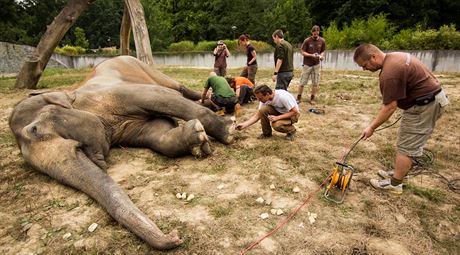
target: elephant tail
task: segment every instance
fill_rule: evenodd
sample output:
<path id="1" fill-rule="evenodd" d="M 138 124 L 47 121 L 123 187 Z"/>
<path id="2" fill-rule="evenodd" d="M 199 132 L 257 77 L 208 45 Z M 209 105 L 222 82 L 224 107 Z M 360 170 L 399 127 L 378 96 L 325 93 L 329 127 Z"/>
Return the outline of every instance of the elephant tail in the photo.
<path id="1" fill-rule="evenodd" d="M 177 247 L 183 242 L 178 236 L 176 231 L 173 231 L 169 234 L 164 234 L 149 217 L 139 210 L 117 183 L 89 159 L 79 148 L 75 141 L 67 139 L 58 138 L 53 141 L 53 150 L 46 150 L 38 144 L 48 142 L 38 142 L 34 147 L 33 151 L 29 151 L 23 147 L 23 154 L 27 161 L 40 170 L 55 179 L 59 181 L 75 188 L 85 193 L 94 199 L 118 222 L 127 228 L 154 248 L 162 250 L 171 249 Z M 33 155 L 32 158 L 26 157 L 26 155 Z M 58 154 L 53 156 L 55 150 Z M 46 147 L 50 148 L 48 143 Z"/>

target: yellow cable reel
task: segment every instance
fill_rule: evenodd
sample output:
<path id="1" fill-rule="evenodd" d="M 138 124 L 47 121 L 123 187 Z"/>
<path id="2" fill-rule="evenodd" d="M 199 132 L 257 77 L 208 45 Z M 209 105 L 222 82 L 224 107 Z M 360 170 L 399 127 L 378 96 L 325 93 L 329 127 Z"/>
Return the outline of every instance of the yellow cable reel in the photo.
<path id="1" fill-rule="evenodd" d="M 330 182 L 326 189 L 324 194 L 325 198 L 331 201 L 338 203 L 342 203 L 344 200 L 345 194 L 350 184 L 351 179 L 353 175 L 354 169 L 349 165 L 340 162 L 336 162 L 333 172 L 330 177 Z M 339 190 L 337 192 L 333 190 Z"/>

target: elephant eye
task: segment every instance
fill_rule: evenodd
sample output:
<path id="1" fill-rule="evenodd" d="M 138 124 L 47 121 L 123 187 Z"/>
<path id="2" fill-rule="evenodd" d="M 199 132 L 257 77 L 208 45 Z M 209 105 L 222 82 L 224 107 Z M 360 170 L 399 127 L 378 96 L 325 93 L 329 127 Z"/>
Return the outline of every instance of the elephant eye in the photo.
<path id="1" fill-rule="evenodd" d="M 36 126 L 34 126 L 31 128 L 31 132 L 34 134 L 37 134 L 37 130 L 38 131 Z"/>

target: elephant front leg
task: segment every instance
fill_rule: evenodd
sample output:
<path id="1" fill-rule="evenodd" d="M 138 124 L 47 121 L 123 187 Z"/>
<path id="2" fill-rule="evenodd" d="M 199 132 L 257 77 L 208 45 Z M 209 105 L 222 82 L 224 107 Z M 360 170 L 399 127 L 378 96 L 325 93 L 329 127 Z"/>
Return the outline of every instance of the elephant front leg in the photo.
<path id="1" fill-rule="evenodd" d="M 168 118 L 159 118 L 148 122 L 139 128 L 140 132 L 134 135 L 135 136 L 130 135 L 133 139 L 129 138 L 125 139 L 131 145 L 148 147 L 155 151 L 170 157 L 176 157 L 191 154 L 197 157 L 202 157 L 211 154 L 210 142 L 203 126 L 199 120 L 195 119 L 186 122 L 182 125 L 177 126 L 173 120 Z"/>

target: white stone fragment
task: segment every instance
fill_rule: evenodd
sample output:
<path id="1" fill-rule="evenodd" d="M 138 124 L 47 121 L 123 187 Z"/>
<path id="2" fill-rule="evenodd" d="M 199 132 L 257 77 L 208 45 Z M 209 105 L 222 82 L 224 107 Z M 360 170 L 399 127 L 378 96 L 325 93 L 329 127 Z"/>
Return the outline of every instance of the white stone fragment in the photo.
<path id="1" fill-rule="evenodd" d="M 195 198 L 194 194 L 190 194 L 187 198 L 186 200 L 189 201 L 193 200 Z"/>
<path id="2" fill-rule="evenodd" d="M 98 226 L 98 224 L 97 223 L 93 223 L 88 227 L 88 231 L 90 232 L 94 232 L 95 230 Z"/>
<path id="3" fill-rule="evenodd" d="M 187 197 L 187 193 L 185 192 L 181 194 L 181 199 L 186 199 Z"/>
<path id="4" fill-rule="evenodd" d="M 276 212 L 276 216 L 277 214 L 278 216 L 283 214 L 284 213 L 282 209 L 278 209 Z"/>
<path id="5" fill-rule="evenodd" d="M 181 199 L 182 198 L 182 194 L 181 193 L 177 193 L 176 196 L 176 198 Z"/>
<path id="6" fill-rule="evenodd" d="M 269 214 L 267 213 L 262 213 L 260 216 L 261 219 L 265 219 L 269 218 Z"/>
<path id="7" fill-rule="evenodd" d="M 275 185 L 273 184 L 271 184 L 270 187 L 271 190 L 274 190 L 275 189 Z"/>
<path id="8" fill-rule="evenodd" d="M 256 199 L 256 202 L 260 204 L 264 203 L 265 200 L 261 197 L 260 197 Z"/>
<path id="9" fill-rule="evenodd" d="M 222 190 L 224 187 L 223 183 L 222 185 L 221 183 L 217 188 L 217 189 Z"/>
<path id="10" fill-rule="evenodd" d="M 309 217 L 308 217 L 310 224 L 312 224 L 316 221 L 317 215 L 316 213 L 312 213 L 308 212 Z"/>
<path id="11" fill-rule="evenodd" d="M 296 186 L 297 187 L 294 187 L 292 191 L 295 193 L 299 193 L 300 192 L 300 188 Z"/>
<path id="12" fill-rule="evenodd" d="M 65 240 L 71 237 L 72 234 L 68 232 L 69 233 L 67 233 L 63 235 L 63 239 Z"/>
<path id="13" fill-rule="evenodd" d="M 400 214 L 396 214 L 395 216 L 398 222 L 402 224 L 405 224 L 406 222 L 406 220 L 404 216 Z"/>
<path id="14" fill-rule="evenodd" d="M 274 208 L 270 210 L 271 214 L 274 215 L 276 214 L 277 210 L 278 209 L 274 209 Z"/>

